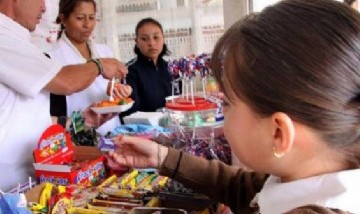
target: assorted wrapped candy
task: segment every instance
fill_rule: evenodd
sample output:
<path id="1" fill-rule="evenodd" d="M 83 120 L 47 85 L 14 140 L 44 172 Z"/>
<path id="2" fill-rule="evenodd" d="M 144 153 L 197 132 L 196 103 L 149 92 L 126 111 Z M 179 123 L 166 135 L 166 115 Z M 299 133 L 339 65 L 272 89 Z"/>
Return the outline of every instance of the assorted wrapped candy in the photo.
<path id="1" fill-rule="evenodd" d="M 166 106 L 169 117 L 169 123 L 173 133 L 172 141 L 172 146 L 176 148 L 181 149 L 191 154 L 209 159 L 218 159 L 228 164 L 231 164 L 231 150 L 223 134 L 222 127 L 222 122 L 224 118 L 223 113 L 223 103 L 222 98 L 219 94 L 219 88 L 214 77 L 210 75 L 210 56 L 206 54 L 201 54 L 197 56 L 184 57 L 174 60 L 169 63 L 169 71 L 176 77 L 180 77 L 182 84 L 182 96 L 178 97 L 173 97 L 167 100 Z M 202 91 L 202 95 L 194 96 L 194 80 L 196 76 L 201 76 Z"/>
<path id="2" fill-rule="evenodd" d="M 189 131 L 174 130 L 172 144 L 173 148 L 181 149 L 193 155 L 203 157 L 210 160 L 213 159 L 217 159 L 227 164 L 231 164 L 231 149 L 222 131 L 222 127 L 215 127 L 216 131 L 220 133 L 216 134 L 212 133 L 214 132 L 208 133 L 209 130 L 205 130 L 205 128 L 198 128 L 195 132 Z"/>
<path id="3" fill-rule="evenodd" d="M 182 96 L 187 99 L 191 98 L 194 103 L 194 80 L 198 72 L 202 79 L 202 84 L 203 96 L 206 97 L 206 88 L 207 78 L 210 74 L 210 70 L 209 66 L 210 62 L 210 56 L 206 54 L 202 54 L 197 56 L 183 57 L 179 59 L 169 62 L 168 67 L 169 72 L 172 74 L 174 79 L 173 84 L 173 91 L 172 95 L 174 95 L 174 88 L 177 82 L 178 81 L 182 81 Z"/>
<path id="4" fill-rule="evenodd" d="M 71 116 L 71 120 L 72 122 L 70 126 L 70 128 L 71 138 L 75 145 L 80 146 L 95 146 L 98 144 L 97 133 L 94 127 L 85 127 L 85 121 L 80 111 L 74 111 Z"/>
<path id="5" fill-rule="evenodd" d="M 183 78 L 188 78 L 190 79 L 195 77 L 196 76 L 196 72 L 199 72 L 200 76 L 203 77 L 210 75 L 210 71 L 209 67 L 210 61 L 210 56 L 204 53 L 202 54 L 197 56 L 183 57 L 179 59 L 176 59 L 168 63 L 168 70 L 172 73 L 174 77 L 178 77 L 179 76 Z"/>

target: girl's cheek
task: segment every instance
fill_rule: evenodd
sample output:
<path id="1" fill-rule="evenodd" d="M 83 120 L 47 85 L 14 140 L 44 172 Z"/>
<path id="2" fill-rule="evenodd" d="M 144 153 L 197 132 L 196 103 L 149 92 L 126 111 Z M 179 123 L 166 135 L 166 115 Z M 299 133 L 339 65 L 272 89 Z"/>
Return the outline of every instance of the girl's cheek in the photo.
<path id="1" fill-rule="evenodd" d="M 225 105 L 223 107 L 223 111 L 224 117 L 226 115 L 229 109 L 229 107 Z"/>

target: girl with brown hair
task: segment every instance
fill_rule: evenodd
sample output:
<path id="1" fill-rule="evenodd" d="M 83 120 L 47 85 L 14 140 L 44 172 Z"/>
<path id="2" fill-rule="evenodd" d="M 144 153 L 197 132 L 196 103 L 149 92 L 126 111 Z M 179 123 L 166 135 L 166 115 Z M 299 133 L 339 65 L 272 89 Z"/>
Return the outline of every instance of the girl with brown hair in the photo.
<path id="1" fill-rule="evenodd" d="M 118 147 L 110 156 L 110 166 L 126 165 L 136 167 L 158 167 L 160 174 L 171 177 L 194 189 L 230 206 L 234 213 L 260 213 L 264 214 L 295 213 L 360 213 L 360 204 L 357 200 L 360 196 L 360 116 L 360 14 L 339 2 L 326 0 L 284 0 L 255 15 L 251 15 L 233 25 L 217 43 L 212 56 L 212 69 L 225 94 L 224 127 L 225 135 L 234 153 L 243 164 L 256 172 L 251 172 L 215 161 L 209 161 L 162 146 L 150 141 L 123 136 L 118 138 Z"/>

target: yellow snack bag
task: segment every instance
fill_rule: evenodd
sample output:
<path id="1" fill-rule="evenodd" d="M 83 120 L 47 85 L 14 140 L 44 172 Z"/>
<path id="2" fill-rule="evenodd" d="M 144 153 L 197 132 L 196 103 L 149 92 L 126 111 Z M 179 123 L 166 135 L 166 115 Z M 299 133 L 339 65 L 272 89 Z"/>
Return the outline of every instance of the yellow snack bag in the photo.
<path id="1" fill-rule="evenodd" d="M 54 185 L 50 183 L 46 183 L 41 193 L 39 201 L 39 204 L 45 207 L 47 206 L 47 203 L 48 201 L 51 197 L 52 190 L 54 186 Z"/>

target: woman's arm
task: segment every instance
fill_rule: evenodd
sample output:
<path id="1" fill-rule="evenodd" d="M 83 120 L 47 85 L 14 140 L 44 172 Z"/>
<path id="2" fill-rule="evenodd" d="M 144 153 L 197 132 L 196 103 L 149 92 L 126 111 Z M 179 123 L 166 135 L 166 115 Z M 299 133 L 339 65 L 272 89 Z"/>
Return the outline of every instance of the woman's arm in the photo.
<path id="1" fill-rule="evenodd" d="M 90 61 L 84 64 L 70 65 L 62 67 L 55 77 L 45 86 L 45 90 L 58 95 L 69 95 L 75 92 L 81 91 L 89 86 L 95 79 L 98 75 L 102 75 L 105 79 L 110 79 L 113 77 L 121 78 L 126 76 L 127 70 L 125 66 L 121 63 L 115 59 L 107 58 L 99 59 L 99 63 L 95 63 L 94 61 Z"/>

